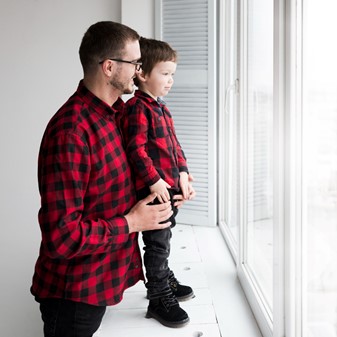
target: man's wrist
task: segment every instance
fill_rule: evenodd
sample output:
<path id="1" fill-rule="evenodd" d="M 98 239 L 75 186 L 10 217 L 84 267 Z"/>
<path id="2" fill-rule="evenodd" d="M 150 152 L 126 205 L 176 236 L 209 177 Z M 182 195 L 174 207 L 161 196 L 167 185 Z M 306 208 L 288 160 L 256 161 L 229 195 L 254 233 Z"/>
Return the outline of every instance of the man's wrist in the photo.
<path id="1" fill-rule="evenodd" d="M 129 229 L 129 233 L 131 233 L 135 231 L 134 221 L 133 218 L 132 214 L 129 213 L 124 216 L 127 222 Z"/>

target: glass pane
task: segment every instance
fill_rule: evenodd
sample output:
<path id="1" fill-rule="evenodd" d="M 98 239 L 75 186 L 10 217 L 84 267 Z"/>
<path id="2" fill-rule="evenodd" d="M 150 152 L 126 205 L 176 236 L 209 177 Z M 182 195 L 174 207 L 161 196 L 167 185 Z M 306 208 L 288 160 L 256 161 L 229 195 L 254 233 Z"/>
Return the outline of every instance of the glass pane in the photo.
<path id="1" fill-rule="evenodd" d="M 336 18 L 337 8 L 337 2 L 329 0 L 304 0 L 304 26 L 303 30 L 304 40 L 303 65 L 303 118 L 304 132 L 303 147 L 304 153 L 303 172 L 304 176 L 303 209 L 305 216 L 306 240 L 306 266 L 304 304 L 307 314 L 304 321 L 304 336 L 313 337 L 337 337 L 337 46 L 336 42 L 337 22 Z"/>
<path id="2" fill-rule="evenodd" d="M 270 309 L 272 309 L 273 224 L 273 116 L 273 1 L 265 0 L 248 0 L 248 19 L 247 82 L 247 182 L 247 239 L 246 262 Z"/>
<path id="3" fill-rule="evenodd" d="M 239 198 L 238 168 L 239 151 L 238 142 L 239 137 L 238 128 L 239 126 L 237 114 L 237 106 L 236 102 L 237 98 L 236 90 L 237 66 L 237 31 L 236 27 L 237 23 L 237 0 L 231 0 L 226 2 L 226 32 L 225 43 L 226 87 L 226 97 L 225 108 L 226 112 L 225 141 L 226 163 L 226 187 L 225 194 L 226 198 L 225 203 L 225 222 L 229 229 L 237 249 L 239 225 L 239 219 L 238 215 L 239 209 L 238 196 Z"/>

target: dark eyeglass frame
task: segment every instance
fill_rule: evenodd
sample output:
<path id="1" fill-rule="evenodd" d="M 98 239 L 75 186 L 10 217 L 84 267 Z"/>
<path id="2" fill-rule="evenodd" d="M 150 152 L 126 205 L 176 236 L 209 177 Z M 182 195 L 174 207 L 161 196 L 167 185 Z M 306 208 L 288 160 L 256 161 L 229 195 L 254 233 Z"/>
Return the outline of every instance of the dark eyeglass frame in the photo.
<path id="1" fill-rule="evenodd" d="M 143 62 L 135 61 L 129 61 L 120 59 L 112 58 L 108 58 L 108 60 L 119 62 L 132 64 L 133 65 L 135 66 L 136 71 L 139 71 L 141 69 L 142 63 Z M 99 64 L 102 64 L 105 60 L 101 61 L 100 60 Z"/>

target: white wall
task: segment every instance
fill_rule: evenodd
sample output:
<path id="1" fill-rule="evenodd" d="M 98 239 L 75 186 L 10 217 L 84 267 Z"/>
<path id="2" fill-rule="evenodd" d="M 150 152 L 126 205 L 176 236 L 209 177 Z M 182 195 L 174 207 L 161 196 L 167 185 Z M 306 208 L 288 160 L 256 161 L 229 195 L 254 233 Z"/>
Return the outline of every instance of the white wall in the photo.
<path id="1" fill-rule="evenodd" d="M 0 126 L 0 209 L 1 223 L 0 246 L 0 335 L 8 337 L 42 337 L 42 324 L 38 307 L 29 290 L 40 243 L 40 232 L 37 220 L 37 214 L 39 207 L 39 196 L 37 186 L 37 156 L 42 135 L 49 119 L 75 90 L 82 75 L 82 71 L 78 55 L 78 50 L 83 34 L 92 23 L 103 20 L 111 20 L 125 23 L 138 31 L 141 35 L 152 37 L 154 33 L 153 8 L 154 0 L 56 0 L 0 0 Z"/>
<path id="2" fill-rule="evenodd" d="M 104 20 L 121 21 L 121 0 L 0 0 L 0 99 L 0 205 L 1 223 L 0 246 L 0 335 L 5 337 L 42 337 L 42 325 L 37 305 L 29 291 L 35 261 L 38 253 L 40 234 L 37 219 L 39 200 L 36 175 L 37 169 L 37 156 L 41 137 L 47 122 L 65 100 L 74 92 L 82 75 L 78 54 L 78 49 L 85 30 L 94 22 Z"/>
<path id="3" fill-rule="evenodd" d="M 155 1 L 160 1 L 156 0 L 121 0 L 121 22 L 133 28 L 142 36 L 150 38 L 154 38 L 155 34 L 155 25 L 154 21 L 155 9 Z"/>

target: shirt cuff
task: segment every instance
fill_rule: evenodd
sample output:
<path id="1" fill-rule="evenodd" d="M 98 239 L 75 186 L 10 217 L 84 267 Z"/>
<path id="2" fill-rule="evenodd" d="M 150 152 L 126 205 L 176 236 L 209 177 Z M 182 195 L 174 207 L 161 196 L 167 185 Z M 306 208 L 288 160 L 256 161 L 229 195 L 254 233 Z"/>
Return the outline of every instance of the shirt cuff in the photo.
<path id="1" fill-rule="evenodd" d="M 127 221 L 125 217 L 115 217 L 109 221 L 109 226 L 110 232 L 112 236 L 116 236 L 125 234 L 128 235 L 129 233 L 129 227 Z"/>
<path id="2" fill-rule="evenodd" d="M 181 167 L 179 167 L 179 172 L 185 172 L 189 174 L 189 171 L 187 167 L 183 166 Z"/>
<path id="3" fill-rule="evenodd" d="M 160 176 L 157 172 L 156 174 L 152 176 L 146 175 L 148 176 L 144 177 L 144 181 L 147 186 L 151 186 L 157 182 L 162 178 Z"/>

